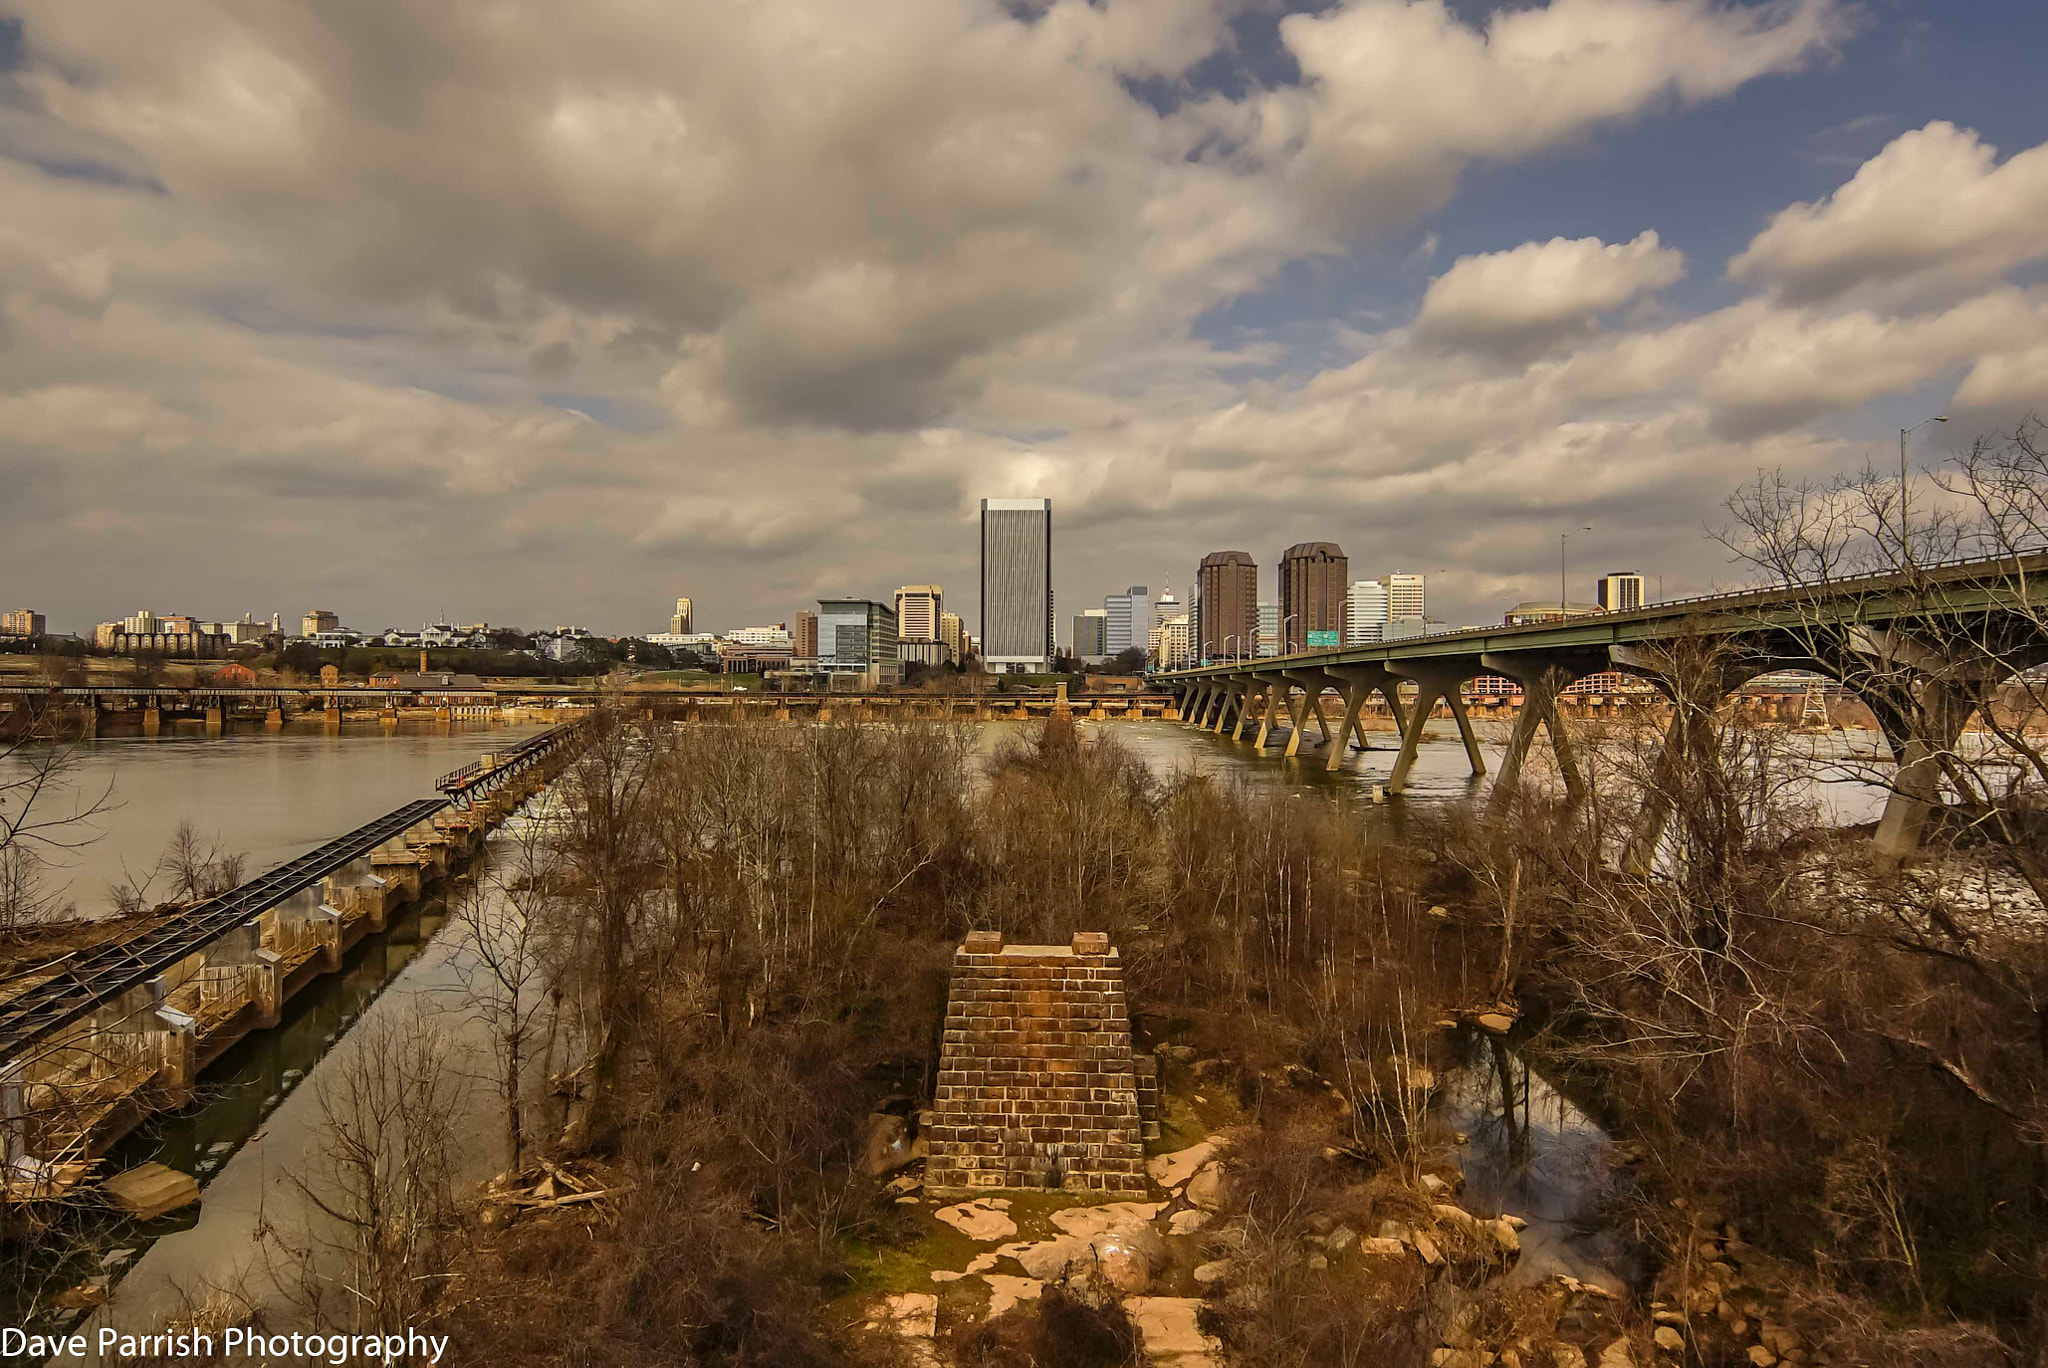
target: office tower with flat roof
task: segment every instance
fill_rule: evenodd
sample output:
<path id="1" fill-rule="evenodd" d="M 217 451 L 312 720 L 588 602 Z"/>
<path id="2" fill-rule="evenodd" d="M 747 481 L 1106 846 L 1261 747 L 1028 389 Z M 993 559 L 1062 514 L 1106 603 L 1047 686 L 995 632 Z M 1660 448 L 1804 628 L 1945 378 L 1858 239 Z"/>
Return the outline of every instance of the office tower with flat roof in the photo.
<path id="1" fill-rule="evenodd" d="M 938 641 L 939 620 L 942 610 L 942 589 L 936 585 L 905 585 L 896 592 L 895 603 L 900 639 L 906 641 Z"/>
<path id="2" fill-rule="evenodd" d="M 1105 596 L 1107 626 L 1107 654 L 1114 656 L 1132 648 L 1146 648 L 1152 622 L 1151 607 L 1151 593 L 1148 586 L 1133 585 L 1124 593 Z"/>
<path id="3" fill-rule="evenodd" d="M 1635 610 L 1643 606 L 1644 576 L 1632 571 L 1609 572 L 1598 581 L 1596 597 L 1599 608 L 1610 612 Z"/>
<path id="4" fill-rule="evenodd" d="M 1394 622 L 1426 618 L 1425 577 L 1419 574 L 1392 572 L 1385 577 L 1388 597 L 1388 620 Z"/>
<path id="5" fill-rule="evenodd" d="M 952 660 L 958 661 L 964 660 L 966 652 L 962 619 L 954 612 L 942 610 L 939 615 L 938 637 L 949 648 Z"/>
<path id="6" fill-rule="evenodd" d="M 315 609 L 305 614 L 302 619 L 302 636 L 310 637 L 322 631 L 330 631 L 339 627 L 340 621 L 337 615 L 329 610 Z M 153 630 L 153 625 L 141 627 L 131 625 L 128 630 L 132 632 L 140 631 L 147 632 Z M 148 615 L 138 613 L 138 619 Z"/>
<path id="7" fill-rule="evenodd" d="M 670 633 L 685 635 L 693 633 L 693 619 L 692 600 L 688 597 L 678 597 L 675 602 L 675 610 L 670 620 Z"/>
<path id="8" fill-rule="evenodd" d="M 895 613 L 889 605 L 858 598 L 820 598 L 817 616 L 818 669 L 833 675 L 857 676 L 859 684 L 869 688 L 900 683 L 899 629 Z"/>
<path id="9" fill-rule="evenodd" d="M 1346 633 L 1346 644 L 1376 644 L 1383 639 L 1386 626 L 1390 620 L 1390 601 L 1386 582 L 1376 579 L 1353 581 L 1350 587 Z"/>
<path id="10" fill-rule="evenodd" d="M 981 564 L 982 660 L 994 672 L 1041 672 L 1049 670 L 1053 653 L 1053 596 L 1051 584 L 1051 516 L 1049 499 L 998 498 L 981 500 Z"/>
<path id="11" fill-rule="evenodd" d="M 1281 653 L 1288 654 L 1309 649 L 1321 649 L 1342 646 L 1348 591 L 1348 557 L 1334 542 L 1307 542 L 1288 547 L 1282 556 L 1279 568 L 1279 606 L 1281 617 Z"/>
<path id="12" fill-rule="evenodd" d="M 819 621 L 817 613 L 807 610 L 800 610 L 796 617 L 792 638 L 792 651 L 795 661 L 816 662 L 819 655 Z"/>
<path id="13" fill-rule="evenodd" d="M 1245 658 L 1255 655 L 1258 626 L 1258 568 L 1254 557 L 1241 549 L 1211 552 L 1200 561 L 1197 577 L 1197 611 L 1193 616 L 1196 655 L 1204 660 Z"/>
<path id="14" fill-rule="evenodd" d="M 1071 653 L 1084 663 L 1099 663 L 1111 656 L 1107 644 L 1107 609 L 1088 609 L 1073 617 Z"/>
<path id="15" fill-rule="evenodd" d="M 28 638 L 40 638 L 46 634 L 47 620 L 45 614 L 23 607 L 0 615 L 0 635 Z"/>

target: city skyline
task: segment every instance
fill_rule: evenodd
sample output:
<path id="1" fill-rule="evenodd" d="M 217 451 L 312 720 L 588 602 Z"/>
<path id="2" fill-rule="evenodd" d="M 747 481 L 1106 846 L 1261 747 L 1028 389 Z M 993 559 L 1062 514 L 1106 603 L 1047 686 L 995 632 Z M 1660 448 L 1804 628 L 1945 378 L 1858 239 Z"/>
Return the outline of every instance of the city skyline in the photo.
<path id="1" fill-rule="evenodd" d="M 2048 342 L 2037 215 L 2048 129 L 2029 55 L 2048 45 L 2040 6 L 1569 0 L 1506 8 L 1409 0 L 1317 6 L 975 6 L 916 0 L 880 18 L 822 5 L 808 51 L 724 8 L 621 5 L 584 17 L 574 59 L 536 17 L 493 27 L 462 7 L 395 3 L 382 26 L 194 3 L 185 20 L 70 24 L 51 0 L 11 0 L 0 26 L 0 175 L 13 229 L 0 271 L 10 345 L 0 355 L 0 586 L 75 630 L 133 609 L 136 592 L 234 617 L 259 578 L 277 606 L 329 604 L 359 622 L 414 621 L 426 596 L 482 620 L 636 625 L 680 583 L 725 621 L 779 619 L 820 596 L 936 581 L 978 622 L 975 518 L 986 491 L 1053 499 L 1065 510 L 1053 592 L 1071 606 L 1138 579 L 1186 578 L 1206 549 L 1332 540 L 1374 565 L 1417 566 L 1448 622 L 1556 592 L 1543 569 L 1560 530 L 1585 525 L 1575 564 L 1659 564 L 1672 597 L 1732 582 L 1708 528 L 1725 496 L 1762 466 L 1816 477 L 1895 457 L 1897 430 L 1948 413 L 1912 439 L 1915 466 L 2042 403 L 2034 351 Z M 354 81 L 398 49 L 441 53 L 431 102 L 410 86 Z M 1514 54 L 1547 51 L 1568 101 L 1543 100 Z"/>

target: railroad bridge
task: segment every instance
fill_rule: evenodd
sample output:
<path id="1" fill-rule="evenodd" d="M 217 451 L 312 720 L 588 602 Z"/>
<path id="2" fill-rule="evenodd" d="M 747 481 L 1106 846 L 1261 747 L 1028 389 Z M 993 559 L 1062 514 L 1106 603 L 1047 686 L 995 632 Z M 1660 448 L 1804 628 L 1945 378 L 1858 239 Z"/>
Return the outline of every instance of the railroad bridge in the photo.
<path id="1" fill-rule="evenodd" d="M 1068 699 L 1055 688 L 953 695 L 920 693 L 779 693 L 711 692 L 664 686 L 485 684 L 457 689 L 299 685 L 73 686 L 0 685 L 0 735 L 6 735 L 10 717 L 22 728 L 32 720 L 68 719 L 65 730 L 86 737 L 97 737 L 110 727 L 154 737 L 181 718 L 201 720 L 208 734 L 221 734 L 235 721 L 280 728 L 296 716 L 317 714 L 330 726 L 338 726 L 347 714 L 373 713 L 389 724 L 406 715 L 447 721 L 466 716 L 489 716 L 510 705 L 575 709 L 607 704 L 645 718 L 689 722 L 763 717 L 787 721 L 949 719 L 979 721 L 1069 716 L 1100 721 L 1178 718 L 1176 694 L 1157 689 L 1131 694 L 1090 694 Z"/>
<path id="2" fill-rule="evenodd" d="M 1800 669 L 1837 681 L 1871 710 L 1898 766 L 1875 840 L 1881 853 L 1898 858 L 1915 849 L 1963 729 L 2019 677 L 2048 663 L 2048 552 L 2032 552 L 1789 587 L 1751 590 L 1663 602 L 1633 610 L 1526 626 L 1473 629 L 1394 642 L 1208 665 L 1154 675 L 1153 682 L 1178 691 L 1187 724 L 1240 739 L 1251 724 L 1262 748 L 1284 709 L 1291 725 L 1286 754 L 1295 755 L 1313 716 L 1333 770 L 1340 764 L 1370 698 L 1377 696 L 1396 723 L 1401 739 L 1385 789 L 1398 795 L 1407 783 L 1426 724 L 1440 705 L 1455 723 L 1475 777 L 1486 770 L 1464 698 L 1466 682 L 1489 675 L 1520 683 L 1523 696 L 1495 784 L 1495 794 L 1513 793 L 1539 727 L 1548 735 L 1568 787 L 1583 784 L 1559 721 L 1559 697 L 1577 680 L 1611 670 L 1643 680 L 1672 706 L 1658 771 L 1667 775 L 1710 739 L 1712 715 L 1730 693 L 1763 673 Z M 1669 817 L 1666 787 L 1654 782 L 1633 849 L 1639 861 L 1653 849 Z M 1334 731 L 1323 710 L 1327 693 L 1342 701 Z"/>
<path id="3" fill-rule="evenodd" d="M 81 1182 L 90 1164 L 152 1111 L 189 1102 L 199 1073 L 249 1032 L 279 1025 L 283 1004 L 320 975 L 341 970 L 345 953 L 480 847 L 486 833 L 547 781 L 572 755 L 576 724 L 567 724 L 490 755 L 441 779 L 436 797 L 418 799 L 224 893 L 163 917 L 136 934 L 35 966 L 0 987 L 0 1197 L 19 1202 L 62 1198 Z"/>

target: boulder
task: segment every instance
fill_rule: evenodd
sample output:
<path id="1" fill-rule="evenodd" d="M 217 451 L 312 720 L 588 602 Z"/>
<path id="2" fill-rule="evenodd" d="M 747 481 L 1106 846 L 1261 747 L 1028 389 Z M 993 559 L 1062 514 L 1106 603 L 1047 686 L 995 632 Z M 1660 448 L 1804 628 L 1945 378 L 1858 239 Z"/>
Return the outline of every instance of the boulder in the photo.
<path id="1" fill-rule="evenodd" d="M 1427 1233 L 1416 1231 L 1411 1238 L 1413 1247 L 1428 1266 L 1434 1267 L 1443 1263 L 1443 1256 L 1440 1249 Z"/>
<path id="2" fill-rule="evenodd" d="M 1175 1153 L 1156 1156 L 1147 1161 L 1147 1173 L 1160 1187 L 1170 1190 L 1177 1188 L 1188 1181 L 1194 1173 L 1208 1163 L 1223 1143 L 1221 1137 L 1211 1136 L 1201 1142 Z"/>
<path id="3" fill-rule="evenodd" d="M 1169 1220 L 1169 1233 L 1175 1236 L 1185 1236 L 1193 1234 L 1201 1230 L 1213 1220 L 1212 1213 L 1195 1208 L 1176 1212 Z"/>
<path id="4" fill-rule="evenodd" d="M 1141 1294 L 1149 1291 L 1158 1273 L 1167 1264 L 1167 1252 L 1162 1239 L 1150 1226 L 1141 1225 L 1118 1228 L 1096 1236 L 1091 1242 L 1090 1251 L 1102 1274 L 1117 1291 L 1126 1295 Z"/>
<path id="5" fill-rule="evenodd" d="M 1787 1356 L 1802 1344 L 1801 1336 L 1795 1331 L 1784 1325 L 1764 1320 L 1759 1331 L 1759 1341 L 1781 1357 Z"/>
<path id="6" fill-rule="evenodd" d="M 1598 1362 L 1598 1368 L 1636 1368 L 1636 1362 L 1628 1342 L 1622 1339 L 1617 1339 L 1608 1344 L 1602 1352 Z"/>
<path id="7" fill-rule="evenodd" d="M 938 1299 L 933 1293 L 904 1293 L 886 1297 L 883 1306 L 883 1316 L 878 1325 L 882 1328 L 892 1328 L 905 1338 L 930 1339 L 935 1336 Z"/>
<path id="8" fill-rule="evenodd" d="M 1031 1278 L 992 1274 L 985 1274 L 984 1279 L 991 1288 L 989 1318 L 1002 1315 L 1023 1300 L 1036 1300 L 1043 1292 L 1043 1283 Z"/>
<path id="9" fill-rule="evenodd" d="M 887 1113 L 875 1113 L 868 1117 L 861 1167 L 866 1176 L 879 1178 L 908 1165 L 915 1157 L 911 1152 L 911 1141 L 908 1121 L 903 1116 Z"/>
<path id="10" fill-rule="evenodd" d="M 942 1208 L 935 1213 L 939 1220 L 953 1227 L 976 1242 L 989 1242 L 1007 1239 L 1017 1233 L 1017 1226 L 1004 1210 L 1010 1205 L 1008 1198 L 974 1199 Z"/>
<path id="11" fill-rule="evenodd" d="M 1193 1271 L 1193 1277 L 1197 1284 L 1206 1287 L 1222 1281 L 1228 1276 L 1230 1269 L 1229 1260 L 1217 1260 L 1198 1265 Z"/>
<path id="12" fill-rule="evenodd" d="M 1660 1348 L 1674 1352 L 1682 1352 L 1685 1342 L 1684 1337 L 1680 1331 L 1671 1325 L 1658 1325 L 1653 1336 L 1655 1342 Z"/>
<path id="13" fill-rule="evenodd" d="M 1515 1018 L 1497 1012 L 1479 1013 L 1474 1019 L 1476 1025 L 1490 1034 L 1503 1037 L 1512 1030 L 1515 1024 Z"/>
<path id="14" fill-rule="evenodd" d="M 1092 1258 L 1089 1240 L 1074 1236 L 1063 1235 L 1042 1241 L 1005 1244 L 996 1249 L 996 1257 L 1014 1257 L 1031 1277 L 1044 1281 L 1053 1281 L 1074 1270 L 1085 1268 Z"/>
<path id="15" fill-rule="evenodd" d="M 1051 1219 L 1054 1226 L 1065 1234 L 1088 1239 L 1110 1231 L 1128 1227 L 1143 1227 L 1162 1210 L 1162 1203 L 1114 1202 L 1100 1205 L 1070 1208 L 1053 1213 Z"/>
<path id="16" fill-rule="evenodd" d="M 1405 1257 L 1409 1251 L 1408 1245 L 1399 1240 L 1379 1237 L 1372 1237 L 1357 1242 L 1357 1246 L 1361 1254 L 1377 1257 Z"/>
<path id="17" fill-rule="evenodd" d="M 1358 1237 L 1356 1232 L 1346 1225 L 1339 1225 L 1326 1236 L 1324 1246 L 1330 1254 L 1341 1254 L 1357 1243 Z"/>
<path id="18" fill-rule="evenodd" d="M 1760 1344 L 1749 1347 L 1747 1354 L 1748 1361 L 1757 1368 L 1770 1368 L 1778 1362 L 1778 1356 L 1769 1348 Z"/>
<path id="19" fill-rule="evenodd" d="M 1189 1202 L 1196 1207 L 1210 1211 L 1218 1210 L 1224 1202 L 1224 1176 L 1217 1164 L 1211 1163 L 1196 1172 L 1188 1181 L 1184 1194 Z"/>
<path id="20" fill-rule="evenodd" d="M 1200 1329 L 1197 1318 L 1203 1303 L 1196 1298 L 1132 1297 L 1124 1305 L 1137 1329 L 1144 1353 L 1151 1359 L 1162 1360 L 1174 1355 L 1211 1356 L 1220 1352 L 1220 1342 Z"/>

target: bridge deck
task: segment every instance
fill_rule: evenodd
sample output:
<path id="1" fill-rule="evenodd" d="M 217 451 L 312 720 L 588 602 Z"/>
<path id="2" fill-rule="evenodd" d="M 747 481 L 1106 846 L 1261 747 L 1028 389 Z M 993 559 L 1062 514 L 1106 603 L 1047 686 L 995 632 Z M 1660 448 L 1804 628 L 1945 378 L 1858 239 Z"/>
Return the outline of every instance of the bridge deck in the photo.
<path id="1" fill-rule="evenodd" d="M 161 924 L 118 943 L 93 949 L 65 964 L 55 974 L 0 1003 L 0 1061 L 156 975 L 256 915 L 307 888 L 374 848 L 448 807 L 448 798 L 419 799 L 279 866 L 225 894 L 207 900 Z"/>
<path id="2" fill-rule="evenodd" d="M 488 764 L 481 758 L 443 776 L 436 783 L 437 790 L 454 798 L 466 797 L 476 787 L 489 782 L 551 748 L 564 739 L 578 724 L 567 723 L 531 737 L 504 751 L 496 752 L 496 762 Z"/>
<path id="3" fill-rule="evenodd" d="M 1842 579 L 1819 585 L 1744 590 L 1661 602 L 1636 609 L 1520 626 L 1479 627 L 1396 641 L 1241 660 L 1153 674 L 1150 678 L 1171 683 L 1244 673 L 1318 669 L 1327 666 L 1416 662 L 1499 653 L 1600 648 L 1668 640 L 1689 631 L 1724 634 L 1771 628 L 1798 629 L 1822 620 L 1875 624 L 1900 618 L 2007 606 L 2024 598 L 2028 579 L 2048 575 L 2048 550 L 2024 555 L 1974 559 L 1918 568 L 1910 575 L 1891 573 Z"/>

